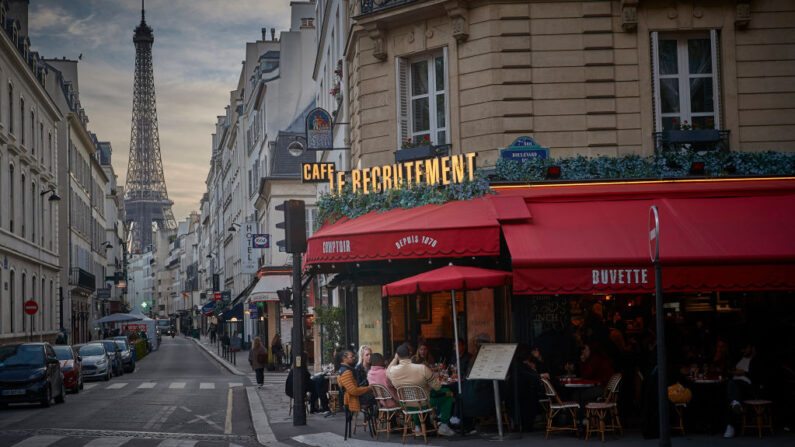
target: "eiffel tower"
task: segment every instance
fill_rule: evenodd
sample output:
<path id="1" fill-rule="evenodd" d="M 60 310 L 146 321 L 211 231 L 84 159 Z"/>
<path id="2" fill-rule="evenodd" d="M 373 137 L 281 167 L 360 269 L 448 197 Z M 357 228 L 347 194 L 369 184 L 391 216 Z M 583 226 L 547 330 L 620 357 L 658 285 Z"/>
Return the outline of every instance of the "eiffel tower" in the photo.
<path id="1" fill-rule="evenodd" d="M 168 199 L 162 164 L 158 128 L 152 60 L 153 30 L 146 24 L 143 0 L 142 1 L 142 21 L 135 29 L 133 40 L 136 50 L 130 153 L 126 183 L 125 200 L 125 220 L 129 233 L 129 251 L 135 253 L 151 250 L 153 231 L 155 227 L 162 229 L 176 229 L 176 224 L 171 208 L 173 202 Z"/>

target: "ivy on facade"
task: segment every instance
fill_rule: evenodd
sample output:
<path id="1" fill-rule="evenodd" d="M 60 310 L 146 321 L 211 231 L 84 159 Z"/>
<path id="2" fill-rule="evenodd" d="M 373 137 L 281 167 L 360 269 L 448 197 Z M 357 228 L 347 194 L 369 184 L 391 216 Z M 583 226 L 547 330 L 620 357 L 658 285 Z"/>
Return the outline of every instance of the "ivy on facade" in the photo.
<path id="1" fill-rule="evenodd" d="M 408 209 L 429 204 L 441 204 L 455 200 L 467 200 L 494 193 L 489 186 L 489 182 L 545 182 L 548 166 L 560 166 L 560 180 L 598 180 L 676 178 L 688 177 L 694 162 L 704 162 L 704 176 L 713 178 L 726 177 L 795 175 L 795 153 L 771 152 L 739 152 L 677 153 L 671 152 L 657 156 L 643 157 L 633 154 L 617 157 L 583 157 L 517 160 L 499 159 L 488 181 L 481 171 L 472 181 L 444 186 L 422 184 L 409 188 L 396 189 L 368 194 L 353 193 L 351 185 L 345 185 L 340 195 L 323 194 L 317 204 L 319 211 L 318 226 L 327 221 L 333 222 L 342 217 L 355 218 L 374 211 L 381 212 L 399 208 Z"/>

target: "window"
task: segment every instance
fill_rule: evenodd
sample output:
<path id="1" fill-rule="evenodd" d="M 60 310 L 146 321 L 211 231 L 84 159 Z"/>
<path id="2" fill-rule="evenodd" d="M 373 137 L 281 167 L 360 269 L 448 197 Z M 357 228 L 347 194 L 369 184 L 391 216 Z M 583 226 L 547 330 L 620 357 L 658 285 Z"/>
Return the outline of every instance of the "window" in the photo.
<path id="1" fill-rule="evenodd" d="M 36 199 L 37 193 L 36 188 L 36 184 L 32 182 L 31 187 L 31 214 L 32 218 L 31 225 L 31 241 L 35 243 L 36 235 Z"/>
<path id="2" fill-rule="evenodd" d="M 25 113 L 24 106 L 24 99 L 20 97 L 20 117 L 21 121 L 20 130 L 20 134 L 21 144 L 24 145 L 25 143 L 25 125 L 24 116 L 25 118 L 24 111 Z"/>
<path id="3" fill-rule="evenodd" d="M 30 114 L 31 129 L 30 140 L 31 148 L 31 152 L 35 159 L 35 115 L 33 111 L 31 111 Z"/>
<path id="4" fill-rule="evenodd" d="M 26 234 L 25 230 L 26 222 L 25 198 L 24 196 L 26 179 L 24 173 L 21 174 L 20 190 L 21 194 L 20 201 L 22 205 L 21 228 L 21 237 L 24 238 Z"/>
<path id="5" fill-rule="evenodd" d="M 9 81 L 8 88 L 8 116 L 9 132 L 13 134 L 14 133 L 13 104 L 13 99 L 14 95 L 13 90 L 13 86 Z"/>
<path id="6" fill-rule="evenodd" d="M 446 144 L 449 140 L 448 124 L 449 118 L 447 92 L 448 87 L 447 76 L 447 53 L 446 48 L 441 51 L 415 59 L 398 59 L 397 65 L 398 93 L 399 138 L 398 147 L 411 138 L 414 143 L 426 140 L 435 145 Z"/>
<path id="7" fill-rule="evenodd" d="M 19 304 L 22 304 L 21 308 L 24 307 L 24 302 L 26 295 L 26 274 L 22 272 L 21 279 L 21 293 L 22 301 L 23 302 Z M 23 315 L 22 320 L 22 331 L 26 333 L 27 329 L 26 319 Z M 13 315 L 12 313 L 12 317 L 13 319 Z"/>
<path id="8" fill-rule="evenodd" d="M 652 33 L 653 68 L 655 111 L 655 125 L 657 131 L 674 130 L 686 125 L 699 129 L 720 129 L 718 58 L 717 31 L 713 30 L 709 33 L 675 34 L 664 34 Z"/>
<path id="9" fill-rule="evenodd" d="M 15 333 L 15 314 L 16 316 L 15 303 L 16 298 L 15 293 L 15 272 L 12 270 L 9 277 L 9 296 L 10 308 L 9 312 L 10 318 L 10 333 Z"/>
<path id="10" fill-rule="evenodd" d="M 49 165 L 51 171 L 54 161 L 53 150 L 52 131 L 48 132 L 48 147 L 50 160 L 49 158 Z"/>
<path id="11" fill-rule="evenodd" d="M 37 300 L 36 291 L 36 276 L 32 274 L 31 280 L 31 284 L 30 299 L 37 301 L 41 304 L 41 300 Z M 30 328 L 33 332 L 36 328 L 35 319 L 31 317 L 26 316 L 22 319 L 29 319 L 31 324 Z M 28 299 L 23 295 L 23 305 L 24 307 L 24 302 Z"/>
<path id="12" fill-rule="evenodd" d="M 43 165 L 44 161 L 44 132 L 43 123 L 40 122 L 39 131 L 39 138 L 40 142 L 39 146 L 40 152 L 40 160 Z"/>
<path id="13" fill-rule="evenodd" d="M 9 186 L 8 190 L 9 192 L 9 231 L 13 233 L 14 229 L 14 217 L 15 213 L 14 192 L 14 168 L 13 164 L 9 164 Z"/>

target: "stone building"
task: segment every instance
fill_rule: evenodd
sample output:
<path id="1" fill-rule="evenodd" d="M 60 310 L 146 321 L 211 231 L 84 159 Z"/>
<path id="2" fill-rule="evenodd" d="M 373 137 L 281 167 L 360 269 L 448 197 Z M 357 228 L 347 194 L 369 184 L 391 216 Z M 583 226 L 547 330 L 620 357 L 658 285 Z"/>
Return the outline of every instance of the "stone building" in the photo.
<path id="1" fill-rule="evenodd" d="M 478 165 L 493 166 L 500 152 L 518 137 L 528 135 L 550 150 L 550 157 L 638 154 L 651 155 L 655 150 L 655 133 L 687 126 L 718 129 L 732 151 L 795 150 L 795 98 L 792 93 L 795 62 L 795 4 L 787 0 L 726 0 L 707 2 L 674 2 L 650 0 L 537 1 L 431 0 L 377 2 L 366 0 L 348 3 L 354 26 L 345 56 L 351 127 L 352 165 L 366 167 L 395 162 L 395 153 L 409 138 L 428 141 L 454 153 L 478 152 Z"/>
<path id="2" fill-rule="evenodd" d="M 56 89 L 57 76 L 31 47 L 28 32 L 27 1 L 0 2 L 0 183 L 2 190 L 0 194 L 0 344 L 24 341 L 31 339 L 53 341 L 60 326 L 59 271 L 64 265 L 58 254 L 62 252 L 58 236 L 59 163 L 60 159 L 56 149 L 59 123 L 63 122 L 64 116 L 48 93 L 48 85 Z M 30 300 L 37 302 L 38 310 L 32 317 L 24 313 L 24 303 Z"/>

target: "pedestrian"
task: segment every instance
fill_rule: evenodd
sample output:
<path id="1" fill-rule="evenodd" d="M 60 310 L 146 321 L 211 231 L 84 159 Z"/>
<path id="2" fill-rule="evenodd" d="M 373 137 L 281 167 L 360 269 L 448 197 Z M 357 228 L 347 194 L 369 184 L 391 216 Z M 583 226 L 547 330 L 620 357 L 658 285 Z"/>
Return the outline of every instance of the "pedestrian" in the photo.
<path id="1" fill-rule="evenodd" d="M 271 352 L 273 356 L 274 362 L 278 370 L 281 370 L 282 364 L 282 359 L 284 353 L 279 333 L 274 335 L 271 344 Z"/>
<path id="2" fill-rule="evenodd" d="M 259 388 L 262 388 L 264 381 L 264 370 L 268 360 L 267 349 L 262 342 L 259 336 L 254 338 L 251 350 L 249 352 L 249 362 L 252 368 L 255 372 L 257 383 Z"/>
<path id="3" fill-rule="evenodd" d="M 213 322 L 213 324 L 211 324 L 209 328 L 210 338 L 211 343 L 213 343 L 213 345 L 216 341 L 216 326 Z"/>

